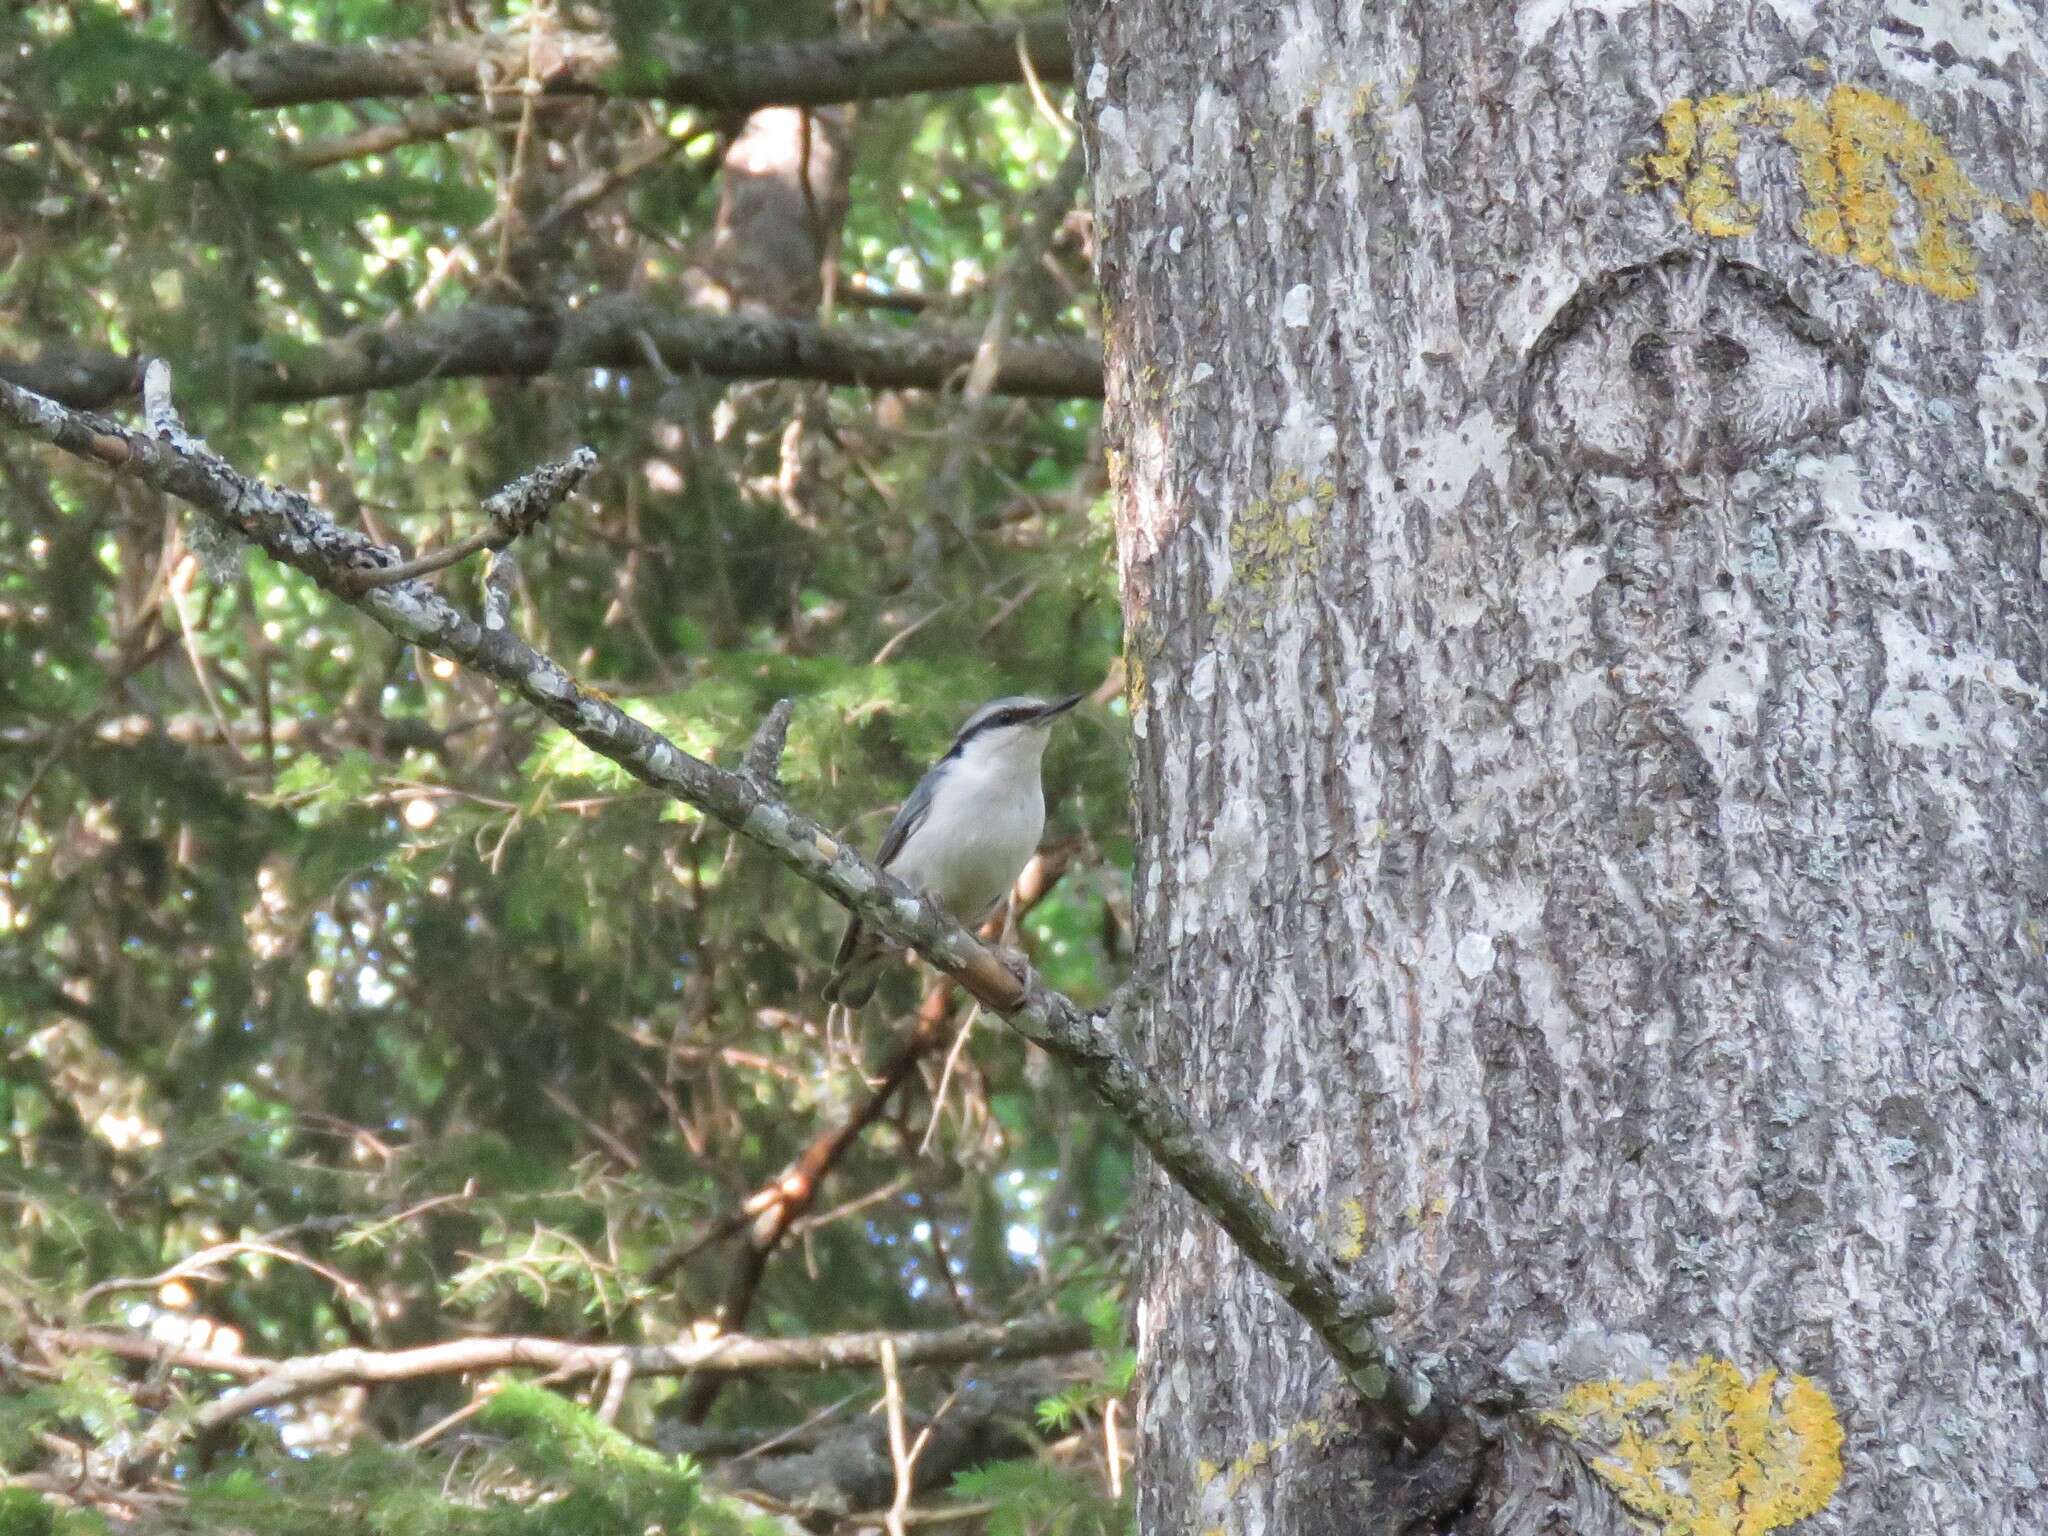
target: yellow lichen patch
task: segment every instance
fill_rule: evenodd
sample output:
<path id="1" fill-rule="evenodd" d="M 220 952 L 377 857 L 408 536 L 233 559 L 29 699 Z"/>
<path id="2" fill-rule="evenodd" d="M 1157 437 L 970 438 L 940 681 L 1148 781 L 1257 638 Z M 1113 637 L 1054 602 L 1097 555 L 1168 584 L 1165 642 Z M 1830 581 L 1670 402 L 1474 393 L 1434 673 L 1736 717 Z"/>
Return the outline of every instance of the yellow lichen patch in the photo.
<path id="1" fill-rule="evenodd" d="M 1824 117 L 1808 100 L 1768 92 L 1759 102 L 1765 121 L 1778 123 L 1798 155 L 1801 183 L 1809 204 L 1802 227 L 1808 241 L 1827 254 L 1846 255 L 1887 275 L 1957 300 L 1975 294 L 1975 255 L 1961 229 L 1985 199 L 1958 167 L 1940 139 L 1900 103 L 1864 88 L 1838 85 L 1826 98 Z M 1899 252 L 1893 230 L 1901 211 L 1900 186 L 1910 195 L 1918 231 L 1910 257 Z"/>
<path id="2" fill-rule="evenodd" d="M 1758 210 L 1740 199 L 1736 182 L 1736 163 L 1739 147 L 1737 125 L 1751 105 L 1751 98 L 1721 93 L 1695 101 L 1688 98 L 1673 102 L 1661 117 L 1667 149 L 1645 158 L 1644 169 L 1652 183 L 1672 183 L 1680 187 L 1681 205 L 1688 222 L 1703 233 L 1717 237 L 1734 237 L 1754 232 Z"/>
<path id="3" fill-rule="evenodd" d="M 1246 1452 L 1231 1463 L 1226 1483 L 1226 1497 L 1235 1499 L 1246 1481 L 1270 1459 L 1273 1448 L 1267 1441 L 1257 1441 Z"/>
<path id="4" fill-rule="evenodd" d="M 1341 1238 L 1333 1254 L 1339 1262 L 1348 1264 L 1356 1262 L 1364 1256 L 1368 1221 L 1362 1204 L 1353 1198 L 1342 1202 L 1340 1207 L 1341 1223 Z"/>
<path id="5" fill-rule="evenodd" d="M 1257 1441 L 1232 1462 L 1227 1470 L 1224 1492 L 1227 1499 L 1235 1499 L 1248 1481 L 1288 1446 L 1302 1442 L 1318 1447 L 1326 1443 L 1334 1431 L 1322 1418 L 1311 1417 L 1298 1422 L 1269 1441 Z M 1204 1488 L 1220 1471 L 1213 1462 L 1197 1462 L 1197 1483 Z"/>
<path id="6" fill-rule="evenodd" d="M 1641 160 L 1646 187 L 1675 186 L 1683 215 L 1698 231 L 1718 239 L 1754 233 L 1758 210 L 1739 196 L 1739 129 L 1747 124 L 1765 129 L 1794 151 L 1805 208 L 1800 233 L 1815 247 L 1953 300 L 1976 293 L 1976 256 L 1965 230 L 1979 209 L 1994 208 L 2014 223 L 2048 225 L 2048 197 L 2037 191 L 2026 205 L 1992 197 L 1971 183 L 1938 135 L 1896 100 L 1859 86 L 1838 85 L 1820 100 L 1782 90 L 1675 100 L 1661 116 L 1665 147 Z M 1913 230 L 1910 250 L 1898 244 L 1902 226 Z"/>
<path id="7" fill-rule="evenodd" d="M 1278 474 L 1267 495 L 1241 508 L 1232 520 L 1228 538 L 1236 579 L 1254 589 L 1264 589 L 1275 577 L 1289 571 L 1306 569 L 1313 563 L 1317 509 L 1328 506 L 1335 496 L 1335 485 L 1325 480 L 1313 486 L 1297 471 L 1289 469 Z"/>
<path id="8" fill-rule="evenodd" d="M 1772 1369 L 1749 1381 L 1730 1360 L 1704 1355 L 1662 1377 L 1632 1383 L 1610 1380 L 1584 1383 L 1570 1389 L 1544 1420 L 1580 1442 L 1601 1448 L 1592 1466 L 1628 1507 L 1668 1536 L 1759 1536 L 1809 1517 L 1827 1506 L 1841 1480 L 1843 1433 L 1831 1402 L 1822 1388 L 1801 1375 L 1783 1382 Z"/>

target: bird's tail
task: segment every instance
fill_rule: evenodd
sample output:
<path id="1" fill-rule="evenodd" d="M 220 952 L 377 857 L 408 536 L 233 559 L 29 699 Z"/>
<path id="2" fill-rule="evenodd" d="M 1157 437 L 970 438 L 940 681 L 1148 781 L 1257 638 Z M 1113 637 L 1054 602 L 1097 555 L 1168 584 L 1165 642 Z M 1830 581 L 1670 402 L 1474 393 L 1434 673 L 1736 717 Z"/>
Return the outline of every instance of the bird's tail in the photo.
<path id="1" fill-rule="evenodd" d="M 835 958 L 834 969 L 823 991 L 823 998 L 829 1004 L 841 1004 L 856 1011 L 869 1001 L 879 984 L 888 947 L 886 940 L 870 932 L 856 919 L 848 924 Z"/>

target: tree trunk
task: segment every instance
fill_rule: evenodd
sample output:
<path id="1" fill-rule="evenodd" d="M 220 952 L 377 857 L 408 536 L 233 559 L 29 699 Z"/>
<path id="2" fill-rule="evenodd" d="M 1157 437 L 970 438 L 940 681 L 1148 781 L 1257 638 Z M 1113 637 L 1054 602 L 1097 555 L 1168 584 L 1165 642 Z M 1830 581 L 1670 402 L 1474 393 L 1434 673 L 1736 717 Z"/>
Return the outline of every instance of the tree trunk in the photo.
<path id="1" fill-rule="evenodd" d="M 1315 1339 L 1223 1239 L 1162 1188 L 1140 1223 L 1144 1532 L 1614 1531 L 1939 1533 L 2048 1531 L 2048 962 L 2048 548 L 2048 23 L 2028 0 L 1829 0 L 1226 5 L 1222 0 L 1083 0 L 1076 58 L 1096 195 L 1136 759 L 1141 973 L 1155 991 L 1141 1046 L 1163 1081 L 1236 1148 L 1271 1199 L 1400 1301 L 1388 1338 L 1458 1411 L 1427 1454 L 1373 1441 Z"/>

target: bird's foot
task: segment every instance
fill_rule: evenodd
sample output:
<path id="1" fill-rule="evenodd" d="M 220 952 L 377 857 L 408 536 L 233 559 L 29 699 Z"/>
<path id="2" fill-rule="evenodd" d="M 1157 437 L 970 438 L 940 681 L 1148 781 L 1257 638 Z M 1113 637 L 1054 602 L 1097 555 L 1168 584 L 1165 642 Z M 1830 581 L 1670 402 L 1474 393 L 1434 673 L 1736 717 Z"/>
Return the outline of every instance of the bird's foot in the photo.
<path id="1" fill-rule="evenodd" d="M 1028 986 L 1033 975 L 1028 959 L 1021 951 L 998 944 L 991 946 L 998 959 L 1011 974 L 1020 986 Z"/>

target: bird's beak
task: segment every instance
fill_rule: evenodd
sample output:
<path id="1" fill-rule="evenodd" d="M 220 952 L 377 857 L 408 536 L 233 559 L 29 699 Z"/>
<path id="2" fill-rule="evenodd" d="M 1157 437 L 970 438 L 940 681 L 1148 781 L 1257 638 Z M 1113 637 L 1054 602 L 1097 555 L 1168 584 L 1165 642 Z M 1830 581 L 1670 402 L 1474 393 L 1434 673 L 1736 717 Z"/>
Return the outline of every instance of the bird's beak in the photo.
<path id="1" fill-rule="evenodd" d="M 1088 696 L 1084 693 L 1076 693 L 1048 704 L 1039 717 L 1039 723 L 1048 723 L 1056 717 L 1069 711 Z"/>

